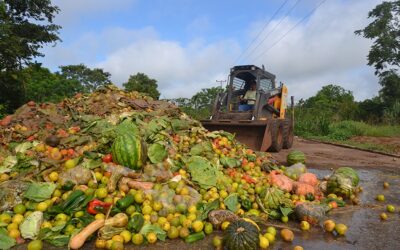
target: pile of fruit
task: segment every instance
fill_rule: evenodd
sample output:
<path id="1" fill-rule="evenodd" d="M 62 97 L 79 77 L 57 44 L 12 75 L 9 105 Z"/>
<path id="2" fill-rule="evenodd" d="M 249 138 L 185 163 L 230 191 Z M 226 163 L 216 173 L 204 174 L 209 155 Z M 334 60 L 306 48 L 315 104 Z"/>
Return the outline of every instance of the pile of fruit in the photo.
<path id="1" fill-rule="evenodd" d="M 153 100 L 136 92 L 124 92 L 110 85 L 89 95 L 79 95 L 56 104 L 30 102 L 18 109 L 15 114 L 5 117 L 0 124 L 0 249 L 7 249 L 31 239 L 27 249 L 41 249 L 43 241 L 56 246 L 77 249 L 83 246 L 86 240 L 93 238 L 97 248 L 122 249 L 129 241 L 136 245 L 149 244 L 168 239 L 180 238 L 189 243 L 201 240 L 215 229 L 225 230 L 225 239 L 214 238 L 215 247 L 220 247 L 223 243 L 227 249 L 245 249 L 266 248 L 274 239 L 276 232 L 273 227 L 268 228 L 266 234 L 262 235 L 258 224 L 275 218 L 286 222 L 292 218 L 311 223 L 317 222 L 330 209 L 345 205 L 343 198 L 354 198 L 359 175 L 352 169 L 337 170 L 328 181 L 320 181 L 302 165 L 306 158 L 299 152 L 293 152 L 287 159 L 295 165 L 287 168 L 276 165 L 268 153 L 254 152 L 235 140 L 233 135 L 223 131 L 210 132 L 204 129 L 199 122 L 191 119 L 174 106 L 166 102 Z M 294 239 L 290 232 L 283 231 L 282 238 Z"/>

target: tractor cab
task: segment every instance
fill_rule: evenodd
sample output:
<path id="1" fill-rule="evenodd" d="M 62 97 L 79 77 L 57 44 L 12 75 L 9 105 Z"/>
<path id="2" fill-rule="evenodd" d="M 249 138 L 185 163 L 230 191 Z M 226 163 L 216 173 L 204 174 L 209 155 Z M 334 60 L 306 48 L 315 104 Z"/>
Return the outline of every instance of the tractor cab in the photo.
<path id="1" fill-rule="evenodd" d="M 214 105 L 213 115 L 212 119 L 223 119 L 246 120 L 262 119 L 271 118 L 274 114 L 279 116 L 280 114 L 279 110 L 275 108 L 273 104 L 275 100 L 269 100 L 281 92 L 281 88 L 276 88 L 275 75 L 272 74 L 254 65 L 242 65 L 231 68 L 226 92 L 220 94 L 216 101 L 216 105 Z"/>

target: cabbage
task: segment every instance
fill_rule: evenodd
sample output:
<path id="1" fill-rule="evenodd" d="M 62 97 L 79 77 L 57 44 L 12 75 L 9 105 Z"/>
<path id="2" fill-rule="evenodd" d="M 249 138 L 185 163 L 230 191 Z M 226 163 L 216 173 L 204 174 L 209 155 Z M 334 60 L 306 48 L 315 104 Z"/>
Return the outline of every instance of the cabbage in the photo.
<path id="1" fill-rule="evenodd" d="M 36 211 L 32 213 L 21 223 L 21 224 L 19 228 L 22 236 L 25 239 L 36 239 L 40 231 L 40 228 L 43 221 L 43 213 L 40 211 Z"/>

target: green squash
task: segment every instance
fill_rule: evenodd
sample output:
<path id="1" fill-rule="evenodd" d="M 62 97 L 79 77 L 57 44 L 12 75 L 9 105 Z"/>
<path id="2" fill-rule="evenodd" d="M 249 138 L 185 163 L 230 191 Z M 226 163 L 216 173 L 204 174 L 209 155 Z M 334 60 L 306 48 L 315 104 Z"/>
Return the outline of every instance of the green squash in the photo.
<path id="1" fill-rule="evenodd" d="M 287 164 L 290 166 L 297 163 L 301 163 L 305 164 L 305 162 L 306 158 L 304 153 L 300 151 L 294 150 L 295 151 L 291 151 L 287 156 Z"/>
<path id="2" fill-rule="evenodd" d="M 114 142 L 112 146 L 112 155 L 113 161 L 123 166 L 136 170 L 140 170 L 145 162 L 147 157 L 146 146 L 138 137 L 131 133 L 127 133 L 117 137 Z"/>
<path id="3" fill-rule="evenodd" d="M 253 224 L 244 220 L 237 220 L 230 223 L 225 232 L 224 241 L 224 247 L 228 250 L 252 250 L 258 248 L 259 236 L 259 231 L 257 227 Z"/>

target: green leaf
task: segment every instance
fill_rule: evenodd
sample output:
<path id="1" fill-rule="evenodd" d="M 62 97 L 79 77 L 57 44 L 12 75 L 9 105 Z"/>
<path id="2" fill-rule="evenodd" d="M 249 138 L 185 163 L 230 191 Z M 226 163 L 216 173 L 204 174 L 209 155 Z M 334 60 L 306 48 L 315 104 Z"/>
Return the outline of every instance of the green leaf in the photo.
<path id="1" fill-rule="evenodd" d="M 16 156 L 10 156 L 12 155 L 8 156 L 3 160 L 1 167 L 0 165 L 0 173 L 5 173 L 10 172 L 13 166 L 17 164 L 18 160 Z"/>
<path id="2" fill-rule="evenodd" d="M 208 203 L 199 203 L 198 208 L 198 209 L 200 213 L 199 219 L 201 220 L 205 220 L 208 216 L 208 213 L 211 211 L 219 208 L 219 200 L 217 199 L 213 201 Z"/>
<path id="3" fill-rule="evenodd" d="M 24 197 L 31 200 L 38 202 L 40 202 L 50 198 L 55 189 L 56 189 L 57 185 L 53 183 L 44 182 L 38 183 L 40 182 L 34 182 L 29 185 L 28 188 L 24 194 Z"/>
<path id="4" fill-rule="evenodd" d="M 152 232 L 156 234 L 158 239 L 162 241 L 164 241 L 166 238 L 167 233 L 163 230 L 157 225 L 147 224 L 145 224 L 141 229 L 139 233 L 143 235 L 147 235 L 148 233 Z"/>
<path id="5" fill-rule="evenodd" d="M 148 156 L 151 162 L 153 163 L 157 163 L 161 162 L 167 157 L 168 153 L 165 146 L 158 143 L 153 143 L 155 144 L 150 145 L 148 149 Z"/>
<path id="6" fill-rule="evenodd" d="M 236 193 L 232 193 L 234 194 L 231 194 L 224 199 L 224 203 L 229 210 L 235 213 L 238 209 L 238 206 L 237 206 L 239 203 L 238 198 L 238 194 Z"/>
<path id="7" fill-rule="evenodd" d="M 15 153 L 24 153 L 29 149 L 33 147 L 32 143 L 30 142 L 23 142 L 25 143 L 20 143 L 19 145 L 14 148 Z"/>
<path id="8" fill-rule="evenodd" d="M 213 187 L 217 185 L 217 179 L 220 174 L 218 169 L 210 164 L 210 162 L 204 158 L 199 156 L 192 156 L 188 161 L 187 165 L 192 178 L 192 181 L 198 184 L 201 188 L 206 189 Z"/>
<path id="9" fill-rule="evenodd" d="M 50 228 L 44 228 L 40 230 L 39 234 L 38 239 L 47 241 L 49 243 L 55 246 L 61 247 L 67 245 L 69 241 L 70 237 L 69 235 L 65 235 L 61 234 L 61 232 L 67 224 L 63 224 Z"/>
<path id="10" fill-rule="evenodd" d="M 1 250 L 5 250 L 9 249 L 14 246 L 16 245 L 16 240 L 8 236 L 8 233 L 6 229 L 2 228 L 0 228 L 0 248 Z"/>
<path id="11" fill-rule="evenodd" d="M 91 159 L 85 158 L 84 158 L 83 162 L 81 163 L 81 167 L 82 166 L 88 169 L 94 169 L 102 166 L 102 161 L 98 160 Z"/>
<path id="12" fill-rule="evenodd" d="M 226 167 L 233 168 L 240 166 L 241 163 L 240 162 L 238 159 L 230 157 L 222 157 L 220 160 L 221 164 Z"/>
<path id="13" fill-rule="evenodd" d="M 212 146 L 210 142 L 203 142 L 198 144 L 197 144 L 191 148 L 190 154 L 194 156 L 195 155 L 203 155 L 207 153 L 212 151 Z"/>
<path id="14" fill-rule="evenodd" d="M 293 209 L 291 208 L 284 207 L 280 207 L 280 210 L 283 216 L 287 216 L 293 212 Z"/>
<path id="15" fill-rule="evenodd" d="M 180 130 L 190 129 L 190 125 L 188 121 L 179 119 L 172 119 L 171 122 L 172 129 L 176 132 Z"/>

